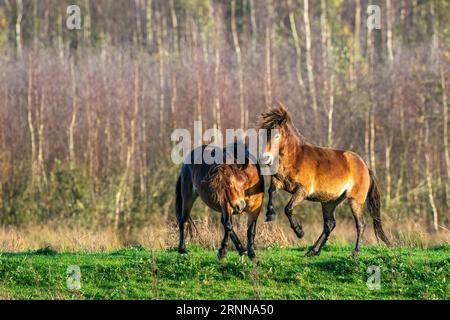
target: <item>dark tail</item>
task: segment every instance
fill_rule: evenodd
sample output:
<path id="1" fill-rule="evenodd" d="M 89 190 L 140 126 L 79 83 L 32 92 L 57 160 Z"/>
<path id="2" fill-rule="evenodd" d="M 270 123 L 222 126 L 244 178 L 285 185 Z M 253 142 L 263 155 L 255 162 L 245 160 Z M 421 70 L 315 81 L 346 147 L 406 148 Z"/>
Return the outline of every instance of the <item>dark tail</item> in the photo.
<path id="1" fill-rule="evenodd" d="M 175 206 L 177 221 L 179 225 L 181 224 L 183 219 L 184 219 L 183 212 L 183 203 L 181 191 L 181 174 L 178 178 L 176 185 L 176 195 Z M 197 233 L 198 233 L 197 227 L 196 226 L 192 218 L 189 215 L 188 231 L 191 238 L 193 237 L 193 231 L 192 226 L 194 227 Z"/>
<path id="2" fill-rule="evenodd" d="M 373 171 L 369 169 L 369 171 L 371 182 L 366 203 L 367 201 L 367 207 L 369 212 L 373 219 L 373 223 L 375 235 L 376 235 L 377 239 L 381 239 L 385 244 L 390 245 L 390 242 L 387 237 L 382 227 L 382 223 L 380 213 L 381 206 L 379 190 L 375 179 Z"/>

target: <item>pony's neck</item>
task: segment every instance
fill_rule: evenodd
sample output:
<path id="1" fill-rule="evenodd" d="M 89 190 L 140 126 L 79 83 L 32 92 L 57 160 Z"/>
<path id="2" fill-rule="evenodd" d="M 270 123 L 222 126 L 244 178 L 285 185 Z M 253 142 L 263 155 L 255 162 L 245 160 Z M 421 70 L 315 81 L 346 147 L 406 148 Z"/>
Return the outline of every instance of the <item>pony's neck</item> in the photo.
<path id="1" fill-rule="evenodd" d="M 297 130 L 292 123 L 289 123 L 287 127 L 288 133 L 289 131 L 288 137 L 289 135 L 290 142 L 292 145 L 293 146 L 298 146 L 300 147 L 304 145 L 309 144 L 306 140 L 304 136 Z"/>
<path id="2" fill-rule="evenodd" d="M 286 142 L 284 148 L 286 149 L 283 153 L 285 154 L 287 158 L 292 159 L 297 159 L 302 151 L 303 146 L 309 144 L 306 140 L 298 131 L 292 124 L 288 124 L 287 131 L 288 132 Z M 283 165 L 286 166 L 290 166 L 287 164 L 291 163 L 295 163 L 291 160 L 289 160 Z"/>

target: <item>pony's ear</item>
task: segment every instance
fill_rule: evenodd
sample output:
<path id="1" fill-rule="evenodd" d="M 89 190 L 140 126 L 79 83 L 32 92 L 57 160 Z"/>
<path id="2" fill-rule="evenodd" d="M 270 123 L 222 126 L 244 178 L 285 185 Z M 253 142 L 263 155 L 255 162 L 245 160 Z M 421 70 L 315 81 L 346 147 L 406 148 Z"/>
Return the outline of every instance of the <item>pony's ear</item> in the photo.
<path id="1" fill-rule="evenodd" d="M 285 106 L 281 101 L 277 100 L 276 100 L 278 108 L 284 113 L 287 113 L 287 108 Z"/>
<path id="2" fill-rule="evenodd" d="M 277 101 L 277 111 L 279 115 L 280 119 L 279 118 L 278 124 L 281 126 L 290 121 L 290 117 L 287 108 L 284 106 L 285 105 L 278 100 Z"/>
<path id="3" fill-rule="evenodd" d="M 278 122 L 279 127 L 280 126 L 283 126 L 288 120 L 286 117 L 282 117 Z"/>

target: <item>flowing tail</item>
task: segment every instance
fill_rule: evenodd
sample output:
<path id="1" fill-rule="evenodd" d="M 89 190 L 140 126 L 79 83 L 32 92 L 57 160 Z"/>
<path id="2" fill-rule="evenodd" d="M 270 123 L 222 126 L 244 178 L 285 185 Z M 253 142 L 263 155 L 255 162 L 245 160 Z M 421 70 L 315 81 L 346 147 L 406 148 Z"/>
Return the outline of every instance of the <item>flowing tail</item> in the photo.
<path id="1" fill-rule="evenodd" d="M 176 215 L 177 221 L 179 225 L 182 223 L 185 218 L 183 215 L 183 202 L 181 190 L 181 174 L 178 178 L 176 185 L 176 196 L 175 205 Z M 188 221 L 188 232 L 190 237 L 192 238 L 193 236 L 193 231 L 192 226 L 194 227 L 198 235 L 198 230 L 191 216 L 189 216 Z"/>
<path id="2" fill-rule="evenodd" d="M 380 213 L 381 206 L 380 199 L 380 195 L 379 191 L 374 175 L 373 171 L 369 169 L 369 171 L 371 182 L 368 194 L 367 200 L 367 204 L 368 210 L 373 219 L 373 223 L 375 235 L 376 235 L 377 239 L 381 239 L 385 244 L 390 245 L 390 242 L 385 233 L 382 227 L 382 223 Z"/>

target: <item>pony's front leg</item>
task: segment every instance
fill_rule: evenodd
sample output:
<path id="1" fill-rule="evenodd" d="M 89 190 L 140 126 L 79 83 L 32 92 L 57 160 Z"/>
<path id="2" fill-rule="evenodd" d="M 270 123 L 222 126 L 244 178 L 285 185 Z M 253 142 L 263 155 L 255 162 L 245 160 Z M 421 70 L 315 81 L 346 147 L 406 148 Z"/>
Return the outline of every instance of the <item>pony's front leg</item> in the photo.
<path id="1" fill-rule="evenodd" d="M 292 196 L 291 200 L 288 203 L 285 208 L 285 213 L 290 223 L 291 228 L 293 229 L 298 238 L 302 238 L 304 235 L 304 231 L 303 231 L 301 226 L 298 222 L 298 221 L 293 218 L 293 208 L 299 203 L 305 199 L 306 195 L 305 191 L 302 187 L 298 187 L 297 189 Z"/>
<path id="2" fill-rule="evenodd" d="M 221 259 L 225 258 L 227 254 L 228 243 L 231 231 L 232 231 L 231 217 L 230 216 L 227 211 L 223 211 L 221 221 L 224 228 L 224 237 L 221 243 L 221 246 L 218 252 L 218 258 Z"/>
<path id="3" fill-rule="evenodd" d="M 266 219 L 265 221 L 267 222 L 275 220 L 276 216 L 276 213 L 274 209 L 273 202 L 273 198 L 275 194 L 277 189 L 275 184 L 274 181 L 274 177 L 271 178 L 271 183 L 268 190 L 268 194 L 269 196 L 267 208 Z"/>
<path id="4" fill-rule="evenodd" d="M 234 244 L 236 249 L 239 253 L 240 256 L 243 256 L 246 252 L 246 251 L 239 238 L 235 232 L 233 231 L 235 230 L 231 230 L 231 238 Z"/>
<path id="5" fill-rule="evenodd" d="M 254 240 L 256 232 L 256 226 L 257 220 L 261 210 L 261 208 L 260 208 L 255 212 L 251 213 L 248 219 L 247 230 L 247 250 L 248 256 L 251 260 L 255 260 L 256 256 L 254 248 Z"/>
<path id="6" fill-rule="evenodd" d="M 230 236 L 232 241 L 235 246 L 236 250 L 238 251 L 240 256 L 242 256 L 244 255 L 246 251 L 239 238 L 233 229 L 232 222 L 232 216 L 231 214 L 227 214 L 228 220 L 227 225 L 229 229 L 230 233 Z"/>
<path id="7" fill-rule="evenodd" d="M 238 251 L 240 256 L 244 255 L 246 251 L 239 238 L 233 229 L 232 223 L 232 219 L 231 214 L 226 211 L 222 214 L 222 223 L 224 227 L 225 233 L 224 239 L 223 239 L 221 247 L 219 250 L 219 254 L 218 254 L 220 259 L 224 258 L 226 256 L 227 252 L 228 241 L 230 237 L 237 250 Z"/>

